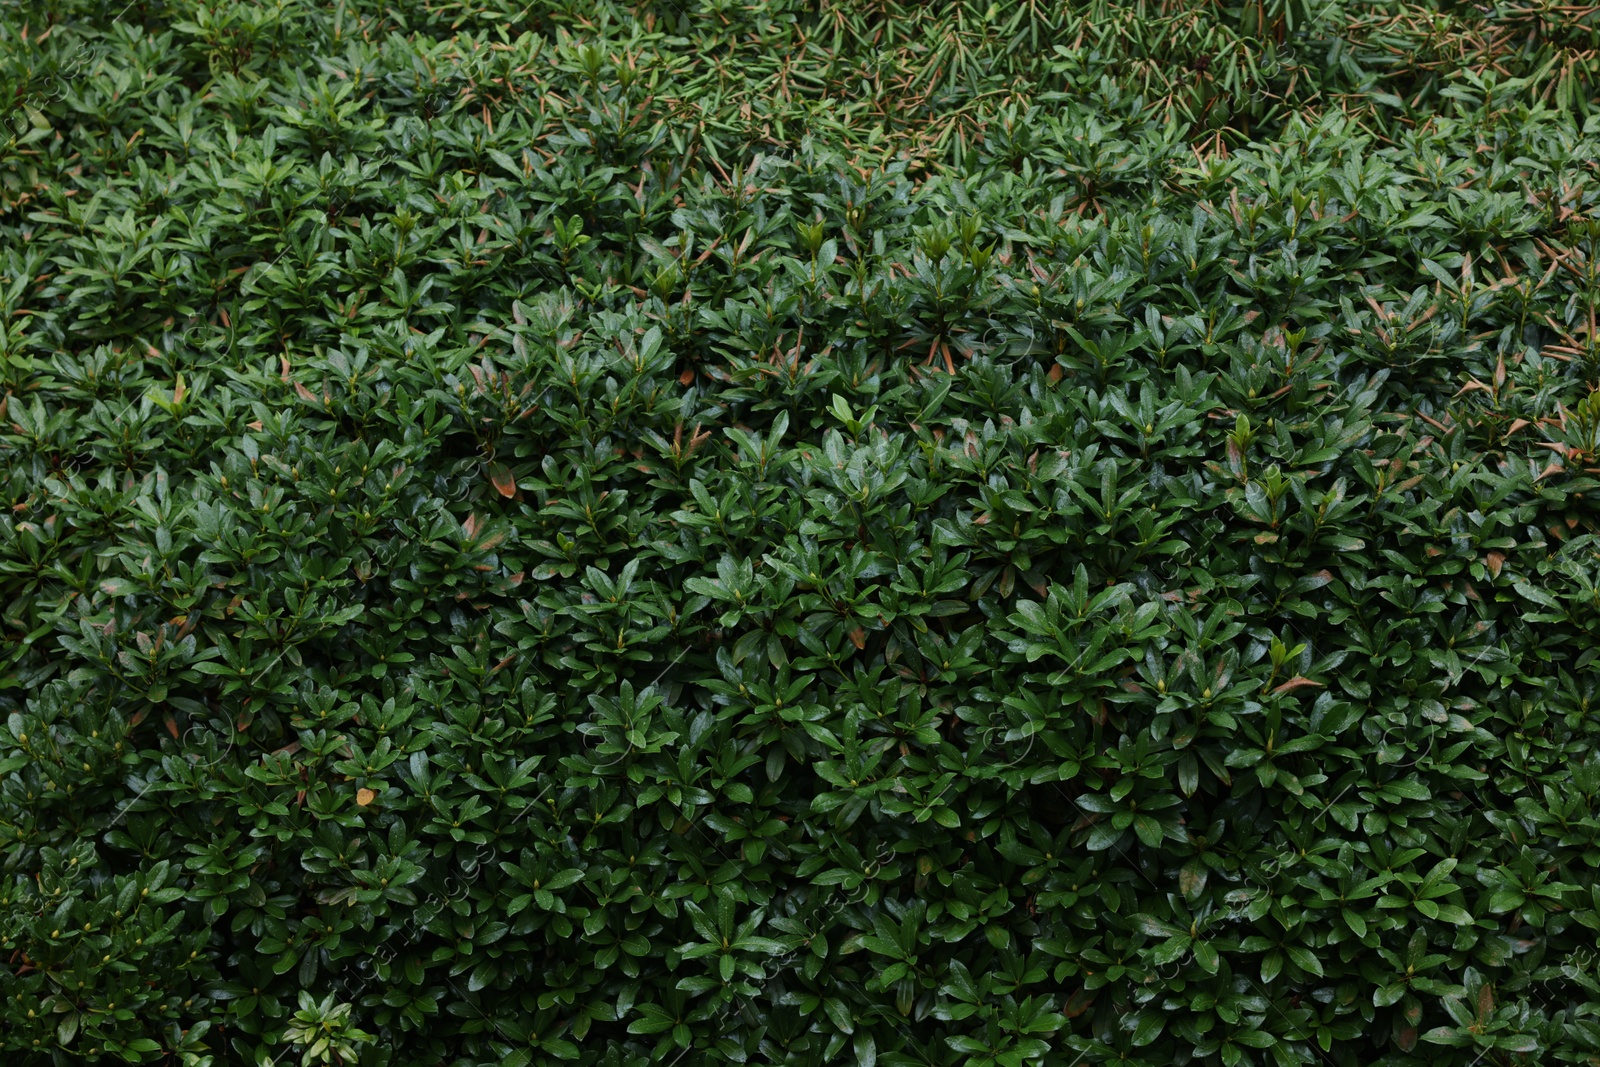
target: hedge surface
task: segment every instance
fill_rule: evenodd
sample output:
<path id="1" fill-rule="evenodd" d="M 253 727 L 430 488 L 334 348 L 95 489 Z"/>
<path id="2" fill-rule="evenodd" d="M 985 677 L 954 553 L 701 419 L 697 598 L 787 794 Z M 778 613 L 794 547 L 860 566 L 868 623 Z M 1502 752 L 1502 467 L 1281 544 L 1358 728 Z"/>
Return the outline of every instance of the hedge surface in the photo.
<path id="1" fill-rule="evenodd" d="M 1547 6 L 801 3 L 232 3 L 35 1 L 1 15 L 0 298 L 0 1040 L 5 1063 L 430 1064 L 1451 1065 L 1600 1063 L 1600 718 L 1597 701 L 1600 239 L 1593 13 Z"/>

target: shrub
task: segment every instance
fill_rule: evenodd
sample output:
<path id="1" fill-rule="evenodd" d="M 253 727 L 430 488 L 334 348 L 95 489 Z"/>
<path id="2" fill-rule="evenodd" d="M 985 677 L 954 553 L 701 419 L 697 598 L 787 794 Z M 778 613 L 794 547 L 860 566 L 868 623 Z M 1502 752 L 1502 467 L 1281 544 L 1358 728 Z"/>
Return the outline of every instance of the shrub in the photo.
<path id="1" fill-rule="evenodd" d="M 21 102 L 0 167 L 4 505 L 0 513 L 0 1013 L 6 1062 L 356 1063 L 1423 1064 L 1591 1063 L 1599 1055 L 1597 573 L 1596 124 L 1522 68 L 1578 37 L 1529 37 L 1457 66 L 1380 64 L 1420 16 L 1375 5 L 1160 8 L 803 4 L 526 6 L 135 3 L 123 14 L 62 0 L 7 18 L 6 82 Z"/>

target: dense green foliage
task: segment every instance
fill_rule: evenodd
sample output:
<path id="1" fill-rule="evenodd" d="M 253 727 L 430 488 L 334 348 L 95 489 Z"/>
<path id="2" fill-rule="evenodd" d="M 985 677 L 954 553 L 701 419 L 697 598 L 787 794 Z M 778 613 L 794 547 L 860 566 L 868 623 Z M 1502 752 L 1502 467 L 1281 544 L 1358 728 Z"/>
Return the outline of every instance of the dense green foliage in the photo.
<path id="1" fill-rule="evenodd" d="M 1452 1065 L 1600 1063 L 1600 711 L 1599 377 L 1595 14 L 1566 5 L 909 3 L 822 0 L 373 3 L 30 0 L 0 18 L 0 350 L 0 1049 L 5 1063 L 444 1064 Z"/>

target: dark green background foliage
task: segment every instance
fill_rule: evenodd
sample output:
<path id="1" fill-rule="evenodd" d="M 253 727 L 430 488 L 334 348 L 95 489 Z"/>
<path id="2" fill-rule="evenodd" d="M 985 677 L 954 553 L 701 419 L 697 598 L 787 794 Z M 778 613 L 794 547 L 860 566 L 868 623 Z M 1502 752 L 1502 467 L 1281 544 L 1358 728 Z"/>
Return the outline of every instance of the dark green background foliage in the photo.
<path id="1" fill-rule="evenodd" d="M 11 107 L 0 166 L 0 718 L 0 1052 L 7 1062 L 482 1064 L 1467 1064 L 1599 1063 L 1600 804 L 1597 259 L 1594 16 L 1551 5 L 805 3 L 581 4 L 57 3 L 6 8 L 0 90 Z"/>

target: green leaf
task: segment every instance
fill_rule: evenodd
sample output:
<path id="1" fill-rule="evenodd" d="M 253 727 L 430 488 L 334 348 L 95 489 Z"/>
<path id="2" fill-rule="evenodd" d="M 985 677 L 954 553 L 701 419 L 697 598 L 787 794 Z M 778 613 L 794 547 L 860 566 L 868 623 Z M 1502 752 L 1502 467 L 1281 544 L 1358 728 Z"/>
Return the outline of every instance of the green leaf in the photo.
<path id="1" fill-rule="evenodd" d="M 1169 938 L 1153 950 L 1150 955 L 1151 962 L 1158 966 L 1162 966 L 1180 958 L 1188 952 L 1191 946 L 1192 940 L 1188 934 L 1178 934 Z"/>
<path id="2" fill-rule="evenodd" d="M 1513 886 L 1502 886 L 1494 891 L 1489 898 L 1487 905 L 1489 911 L 1496 914 L 1502 914 L 1516 909 L 1524 905 L 1527 897 Z"/>
<path id="3" fill-rule="evenodd" d="M 640 1015 L 628 1026 L 628 1032 L 636 1034 L 652 1034 L 661 1033 L 671 1030 L 675 1024 L 675 1019 L 656 1005 L 645 1004 L 638 1007 Z"/>
<path id="4" fill-rule="evenodd" d="M 1164 1030 L 1166 1023 L 1165 1017 L 1162 1013 L 1153 1011 L 1143 1011 L 1134 1015 L 1130 1044 L 1134 1047 L 1144 1047 L 1154 1042 Z"/>
<path id="5" fill-rule="evenodd" d="M 1197 858 L 1187 862 L 1179 871 L 1179 888 L 1184 897 L 1191 901 L 1199 897 L 1204 890 L 1208 877 L 1208 868 Z"/>
<path id="6" fill-rule="evenodd" d="M 1301 969 L 1317 977 L 1325 977 L 1321 963 L 1311 951 L 1301 946 L 1285 946 L 1284 950 L 1292 962 Z"/>
<path id="7" fill-rule="evenodd" d="M 1447 1027 L 1441 1026 L 1430 1029 L 1421 1035 L 1423 1041 L 1455 1047 L 1470 1047 L 1473 1043 L 1472 1035 Z"/>

